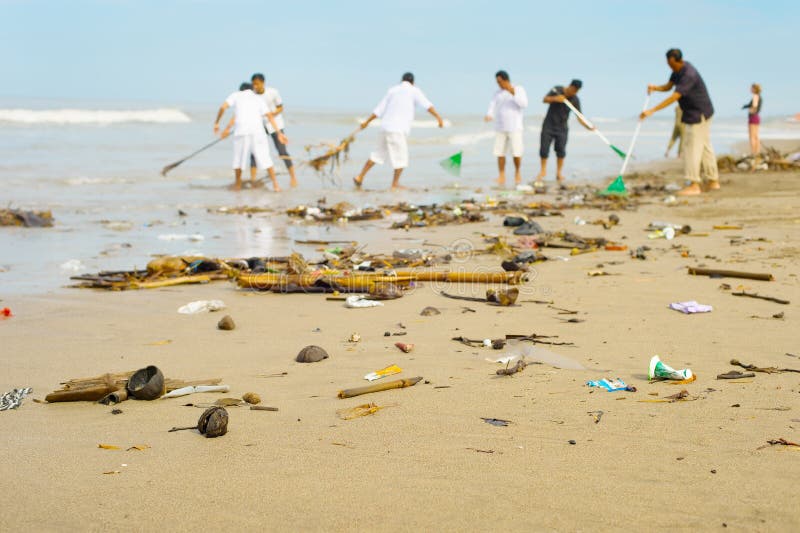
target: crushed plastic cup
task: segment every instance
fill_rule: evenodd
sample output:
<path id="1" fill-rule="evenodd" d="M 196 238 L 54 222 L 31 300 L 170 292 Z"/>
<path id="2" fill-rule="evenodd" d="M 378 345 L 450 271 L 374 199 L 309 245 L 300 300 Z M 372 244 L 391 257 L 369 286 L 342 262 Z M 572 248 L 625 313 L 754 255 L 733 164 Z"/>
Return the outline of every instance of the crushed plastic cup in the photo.
<path id="1" fill-rule="evenodd" d="M 636 392 L 636 388 L 628 385 L 620 378 L 614 379 L 603 378 L 605 379 L 588 381 L 585 385 L 592 387 L 605 388 L 609 392 L 625 391 Z"/>
<path id="2" fill-rule="evenodd" d="M 227 308 L 223 301 L 219 300 L 197 300 L 199 301 L 194 301 L 182 306 L 178 309 L 178 313 L 183 314 L 194 314 L 218 311 Z"/>
<path id="3" fill-rule="evenodd" d="M 693 379 L 694 375 L 690 369 L 685 369 L 677 370 L 662 362 L 657 354 L 656 355 L 651 358 L 649 366 L 648 377 L 651 380 L 675 380 L 680 381 Z"/>

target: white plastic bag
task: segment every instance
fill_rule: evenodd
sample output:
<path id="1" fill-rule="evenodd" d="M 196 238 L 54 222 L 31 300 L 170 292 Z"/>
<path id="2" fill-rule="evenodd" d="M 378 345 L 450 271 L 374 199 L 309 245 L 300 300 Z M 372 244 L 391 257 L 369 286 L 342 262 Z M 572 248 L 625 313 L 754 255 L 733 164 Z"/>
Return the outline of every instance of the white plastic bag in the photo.
<path id="1" fill-rule="evenodd" d="M 222 300 L 197 300 L 189 303 L 179 308 L 178 312 L 182 314 L 193 314 L 218 311 L 227 307 Z"/>

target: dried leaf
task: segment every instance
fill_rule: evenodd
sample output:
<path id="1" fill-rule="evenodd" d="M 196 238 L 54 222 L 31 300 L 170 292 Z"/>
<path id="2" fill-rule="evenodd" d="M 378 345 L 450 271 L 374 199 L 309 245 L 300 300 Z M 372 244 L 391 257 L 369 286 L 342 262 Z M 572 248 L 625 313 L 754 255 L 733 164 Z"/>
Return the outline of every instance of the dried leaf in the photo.
<path id="1" fill-rule="evenodd" d="M 98 444 L 98 448 L 104 449 L 107 450 L 117 450 L 121 449 L 119 446 L 107 444 Z"/>

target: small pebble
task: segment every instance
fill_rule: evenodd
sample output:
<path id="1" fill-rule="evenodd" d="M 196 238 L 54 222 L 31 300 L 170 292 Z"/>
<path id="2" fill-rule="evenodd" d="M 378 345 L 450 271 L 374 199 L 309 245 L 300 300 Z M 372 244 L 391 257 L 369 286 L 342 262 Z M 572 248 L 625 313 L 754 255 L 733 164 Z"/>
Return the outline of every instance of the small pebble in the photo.
<path id="1" fill-rule="evenodd" d="M 112 415 L 116 415 L 121 414 L 124 412 L 120 409 L 113 409 L 111 412 Z"/>
<path id="2" fill-rule="evenodd" d="M 226 315 L 219 321 L 217 326 L 219 330 L 224 330 L 229 331 L 235 329 L 235 323 L 230 315 Z"/>
<path id="3" fill-rule="evenodd" d="M 391 336 L 391 332 L 387 331 L 385 331 L 384 334 L 385 337 L 387 337 Z"/>
<path id="4" fill-rule="evenodd" d="M 712 469 L 710 472 L 713 474 L 716 474 L 717 472 L 717 470 L 716 469 Z"/>
<path id="5" fill-rule="evenodd" d="M 572 440 L 572 439 L 567 442 L 572 445 L 576 445 L 576 440 Z"/>

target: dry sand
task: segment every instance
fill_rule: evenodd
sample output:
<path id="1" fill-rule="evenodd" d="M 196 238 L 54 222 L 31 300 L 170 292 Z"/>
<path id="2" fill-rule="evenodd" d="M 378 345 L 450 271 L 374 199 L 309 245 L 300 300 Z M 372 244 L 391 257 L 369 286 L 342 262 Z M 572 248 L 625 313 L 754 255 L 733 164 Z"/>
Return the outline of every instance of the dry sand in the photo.
<path id="1" fill-rule="evenodd" d="M 594 219 L 609 214 L 588 210 L 565 211 L 566 216 L 538 220 L 545 228 L 622 239 L 632 248 L 645 243 L 653 248 L 647 261 L 632 260 L 626 252 L 598 252 L 537 264 L 533 281 L 525 286 L 520 300 L 552 299 L 557 307 L 578 310 L 582 323 L 565 323 L 555 310 L 531 302 L 507 309 L 443 298 L 434 283 L 376 309 L 348 309 L 321 296 L 241 293 L 226 283 L 125 293 L 74 291 L 58 297 L 17 297 L 3 301 L 17 316 L 0 324 L 0 391 L 31 385 L 40 399 L 63 380 L 157 364 L 170 378 L 222 377 L 234 397 L 253 390 L 279 413 L 230 408 L 230 433 L 209 440 L 192 431 L 168 433 L 170 427 L 194 424 L 202 410 L 181 404 L 216 400 L 217 395 L 121 404 L 122 414 L 112 416 L 110 407 L 83 403 L 44 405 L 27 399 L 19 410 L 1 413 L 0 474 L 6 494 L 0 505 L 2 530 L 413 530 L 717 530 L 790 531 L 800 529 L 800 447 L 764 446 L 769 438 L 800 441 L 800 373 L 762 374 L 739 383 L 715 379 L 732 357 L 762 366 L 800 367 L 798 335 L 800 203 L 798 173 L 724 175 L 722 192 L 667 207 L 656 200 L 634 212 L 620 212 L 621 224 L 607 231 L 598 226 L 574 226 L 573 216 Z M 554 334 L 576 346 L 549 348 L 588 367 L 584 372 L 534 365 L 511 378 L 498 378 L 487 359 L 504 353 L 451 342 L 451 337 L 496 338 L 508 333 Z M 424 376 L 428 384 L 346 400 L 336 399 L 338 389 L 366 384 L 361 376 L 393 362 L 405 369 L 400 377 Z M 442 245 L 464 237 L 483 248 L 478 232 L 510 233 L 496 216 L 486 223 L 412 231 Z M 647 383 L 647 363 L 654 353 L 675 367 L 691 367 L 699 378 L 686 386 Z M 222 298 L 238 329 L 222 332 L 215 327 L 222 314 L 179 315 L 176 308 L 190 300 Z M 651 219 L 687 223 L 710 236 L 649 241 L 643 229 Z M 775 274 L 774 283 L 688 276 L 685 266 L 698 265 Z M 619 376 L 639 391 L 611 393 L 583 386 L 586 380 Z M 305 366 L 292 361 L 298 350 L 309 343 L 326 347 L 331 359 Z M 374 415 L 349 421 L 338 419 L 336 410 L 367 402 L 387 407 Z M 721 283 L 791 300 L 791 306 L 735 296 L 719 288 Z M 692 299 L 715 306 L 711 314 L 684 315 L 666 308 L 670 302 Z M 700 399 L 676 403 L 646 403 L 684 389 Z M 497 257 L 478 255 L 462 266 L 499 268 Z M 442 310 L 440 316 L 420 317 L 420 310 L 429 304 Z M 480 417 L 509 419 L 509 427 L 486 425 Z M 408 355 L 392 346 L 399 340 L 417 344 Z M 614 276 L 587 277 L 600 262 Z M 743 224 L 739 231 L 712 230 L 718 223 Z M 731 245 L 733 235 L 767 240 Z M 402 246 L 388 233 L 384 252 Z M 692 255 L 684 258 L 672 245 L 687 245 Z M 353 331 L 363 336 L 359 344 L 345 342 Z M 100 442 L 123 447 L 118 451 L 97 449 Z M 407 331 L 404 337 L 383 337 L 384 331 Z M 143 451 L 124 451 L 138 443 L 151 446 Z M 588 412 L 605 411 L 598 425 Z M 259 377 L 285 371 L 285 377 Z M 769 318 L 783 310 L 785 319 Z"/>

